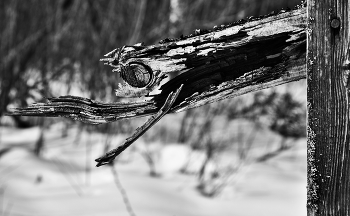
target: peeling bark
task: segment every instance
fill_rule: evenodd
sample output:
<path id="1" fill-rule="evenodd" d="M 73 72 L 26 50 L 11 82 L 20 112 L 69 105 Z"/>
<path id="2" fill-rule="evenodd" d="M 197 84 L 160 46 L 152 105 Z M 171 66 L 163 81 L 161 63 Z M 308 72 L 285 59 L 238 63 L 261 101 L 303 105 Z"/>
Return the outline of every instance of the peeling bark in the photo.
<path id="1" fill-rule="evenodd" d="M 146 46 L 139 44 L 118 48 L 107 54 L 103 61 L 114 68 L 113 72 L 119 72 L 126 83 L 120 86 L 116 92 L 117 96 L 128 97 L 140 97 L 145 96 L 149 99 L 141 102 L 117 103 L 104 103 L 85 98 L 70 96 L 64 96 L 56 98 L 50 98 L 48 103 L 38 103 L 25 108 L 14 109 L 9 115 L 49 116 L 53 117 L 62 116 L 89 123 L 96 124 L 114 121 L 120 119 L 156 114 L 164 103 L 169 94 L 183 85 L 183 88 L 169 112 L 179 112 L 213 102 L 289 82 L 295 81 L 306 77 L 305 63 L 306 49 L 306 7 L 299 6 L 297 10 L 283 11 L 277 14 L 273 13 L 266 16 L 244 20 L 225 26 L 216 27 L 212 30 L 196 30 L 194 34 L 177 39 L 166 39 L 155 45 Z M 173 79 L 160 86 L 160 82 L 170 74 L 177 72 L 181 73 Z M 153 96 L 149 94 L 158 87 L 162 92 Z"/>

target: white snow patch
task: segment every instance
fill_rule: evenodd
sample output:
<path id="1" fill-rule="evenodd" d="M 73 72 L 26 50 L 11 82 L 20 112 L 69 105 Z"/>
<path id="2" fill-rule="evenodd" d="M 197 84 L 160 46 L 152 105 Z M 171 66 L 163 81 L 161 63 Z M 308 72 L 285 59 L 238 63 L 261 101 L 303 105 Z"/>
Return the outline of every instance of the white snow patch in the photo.
<path id="1" fill-rule="evenodd" d="M 306 147 L 305 140 L 301 140 L 292 151 L 286 152 L 264 163 L 250 165 L 233 187 L 226 188 L 236 196 L 224 196 L 217 198 L 207 198 L 200 195 L 196 189 L 198 183 L 196 177 L 192 175 L 183 175 L 176 171 L 186 162 L 189 150 L 186 146 L 175 144 L 160 146 L 160 164 L 165 177 L 155 178 L 148 175 L 148 168 L 143 158 L 137 153 L 129 160 L 119 161 L 116 166 L 120 181 L 136 214 L 157 216 L 170 215 L 199 215 L 203 216 L 222 215 L 235 215 L 246 216 L 250 215 L 283 216 L 306 215 Z M 128 215 L 121 195 L 115 184 L 109 166 L 95 168 L 93 159 L 100 155 L 103 151 L 105 137 L 101 134 L 93 133 L 84 133 L 79 143 L 73 143 L 77 135 L 69 130 L 68 137 L 64 138 L 57 137 L 57 130 L 48 130 L 44 158 L 38 158 L 31 151 L 18 147 L 4 154 L 0 159 L 0 187 L 5 191 L 0 198 L 5 203 L 12 204 L 9 215 L 65 216 L 82 215 L 86 216 L 99 215 Z M 35 129 L 15 130 L 2 130 L 2 140 L 13 141 L 30 144 L 29 140 L 33 140 Z M 114 136 L 112 143 L 113 147 L 119 144 L 125 137 Z M 91 144 L 92 153 L 88 153 L 87 148 Z M 192 154 L 202 158 L 200 152 Z M 129 150 L 130 154 L 135 150 Z M 133 145 L 142 144 L 138 142 Z M 88 167 L 90 171 L 86 172 Z"/>

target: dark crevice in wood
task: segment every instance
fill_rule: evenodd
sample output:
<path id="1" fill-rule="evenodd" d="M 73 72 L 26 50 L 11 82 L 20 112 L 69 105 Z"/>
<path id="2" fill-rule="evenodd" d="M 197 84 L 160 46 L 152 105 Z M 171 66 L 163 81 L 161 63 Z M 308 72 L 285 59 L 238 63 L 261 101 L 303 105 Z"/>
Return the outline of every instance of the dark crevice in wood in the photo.
<path id="1" fill-rule="evenodd" d="M 273 15 L 266 18 L 217 29 L 207 34 L 201 34 L 165 43 L 147 46 L 142 45 L 128 46 L 117 49 L 109 54 L 103 61 L 117 70 L 124 69 L 128 72 L 134 72 L 129 66 L 134 63 L 146 66 L 152 76 L 151 83 L 144 88 L 138 88 L 130 86 L 125 90 L 121 89 L 120 92 L 137 92 L 136 97 L 146 96 L 148 100 L 137 102 L 128 102 L 104 103 L 85 98 L 70 96 L 63 96 L 56 98 L 50 98 L 48 103 L 34 104 L 26 108 L 16 108 L 9 115 L 56 116 L 66 117 L 94 124 L 109 122 L 124 118 L 130 118 L 156 114 L 163 105 L 170 92 L 174 92 L 183 83 L 183 88 L 169 112 L 177 112 L 200 106 L 205 104 L 293 81 L 305 78 L 306 74 L 305 66 L 306 38 L 305 30 L 306 22 L 306 8 L 301 8 L 297 10 Z M 160 86 L 159 82 L 166 76 L 175 72 L 180 72 L 180 75 Z M 132 80 L 135 86 L 143 86 L 145 81 L 132 75 Z M 150 96 L 149 93 L 155 88 L 161 88 L 161 93 Z M 144 70 L 140 66 L 137 70 Z"/>

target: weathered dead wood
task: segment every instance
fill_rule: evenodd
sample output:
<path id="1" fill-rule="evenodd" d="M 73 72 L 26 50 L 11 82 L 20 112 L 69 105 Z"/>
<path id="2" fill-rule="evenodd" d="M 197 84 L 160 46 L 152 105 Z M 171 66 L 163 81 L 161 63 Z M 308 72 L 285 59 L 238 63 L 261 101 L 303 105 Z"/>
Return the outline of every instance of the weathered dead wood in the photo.
<path id="1" fill-rule="evenodd" d="M 350 153 L 350 118 L 349 114 L 350 108 L 349 98 L 350 92 L 350 84 L 349 80 L 350 66 L 350 1 L 346 0 L 326 0 L 322 1 L 314 0 L 308 0 L 308 18 L 307 39 L 308 43 L 307 58 L 307 77 L 308 89 L 307 91 L 308 111 L 308 200 L 307 207 L 309 216 L 350 216 Z"/>
<path id="2" fill-rule="evenodd" d="M 148 96 L 148 100 L 140 102 L 122 103 L 103 103 L 84 98 L 72 96 L 64 96 L 56 98 L 50 98 L 48 103 L 42 103 L 34 104 L 26 108 L 16 108 L 8 115 L 48 116 L 55 117 L 60 116 L 82 121 L 88 123 L 96 124 L 114 121 L 123 118 L 128 118 L 156 114 L 163 105 L 170 92 L 174 92 L 183 84 L 183 88 L 169 112 L 178 112 L 227 98 L 301 79 L 306 77 L 305 63 L 306 43 L 306 8 L 299 6 L 297 10 L 283 11 L 277 14 L 273 13 L 264 17 L 242 20 L 227 26 L 214 27 L 212 31 L 195 30 L 195 34 L 178 39 L 166 39 L 155 45 L 145 46 L 140 44 L 118 48 L 107 54 L 103 61 L 115 68 L 113 71 L 119 72 L 126 83 L 116 91 L 117 96 L 126 97 L 135 97 Z M 160 86 L 160 83 L 169 73 L 180 72 L 180 75 Z M 155 95 L 148 95 L 151 91 L 159 87 L 163 91 Z"/>

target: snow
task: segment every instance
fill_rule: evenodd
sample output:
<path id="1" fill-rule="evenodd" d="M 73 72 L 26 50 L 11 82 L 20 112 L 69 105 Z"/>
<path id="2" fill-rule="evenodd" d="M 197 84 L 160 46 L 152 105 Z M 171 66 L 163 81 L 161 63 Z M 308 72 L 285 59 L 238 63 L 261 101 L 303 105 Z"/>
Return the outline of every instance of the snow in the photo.
<path id="1" fill-rule="evenodd" d="M 251 163 L 244 165 L 235 176 L 233 181 L 226 187 L 220 196 L 212 198 L 202 196 L 196 188 L 198 183 L 196 176 L 178 172 L 186 163 L 190 154 L 188 147 L 176 143 L 165 145 L 155 142 L 153 150 L 159 152 L 157 163 L 161 177 L 152 177 L 148 174 L 149 170 L 148 165 L 138 152 L 146 147 L 142 141 L 136 141 L 134 149 L 128 150 L 116 165 L 119 179 L 126 192 L 135 214 L 141 216 L 166 216 L 199 215 L 203 216 L 220 215 L 248 216 L 252 215 L 267 216 L 282 215 L 299 216 L 306 215 L 306 139 L 301 139 L 289 150 L 263 163 Z M 62 138 L 57 131 L 59 127 L 52 127 L 46 131 L 46 146 L 42 157 L 36 157 L 31 150 L 40 133 L 39 128 L 17 129 L 1 127 L 0 144 L 0 149 L 8 148 L 12 149 L 0 156 L 0 216 L 6 210 L 7 215 L 38 216 L 58 216 L 129 215 L 127 211 L 120 192 L 116 186 L 110 167 L 106 166 L 99 168 L 94 167 L 94 159 L 102 154 L 103 150 L 105 137 L 101 134 L 95 133 L 84 133 L 79 143 L 75 142 L 76 135 L 76 129 L 70 129 L 68 137 Z M 125 137 L 115 135 L 112 139 L 113 146 L 119 144 Z M 89 142 L 91 146 L 92 153 L 87 155 Z M 86 163 L 89 167 L 91 172 L 86 172 Z"/>

